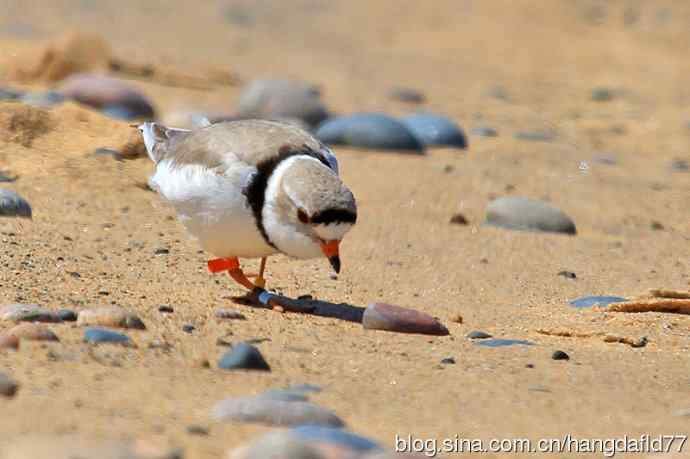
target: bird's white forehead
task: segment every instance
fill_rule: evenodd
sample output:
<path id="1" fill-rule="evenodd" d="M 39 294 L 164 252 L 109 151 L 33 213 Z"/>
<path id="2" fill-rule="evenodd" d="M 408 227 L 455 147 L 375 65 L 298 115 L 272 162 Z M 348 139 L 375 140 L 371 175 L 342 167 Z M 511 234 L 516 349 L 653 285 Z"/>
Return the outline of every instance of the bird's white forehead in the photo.
<path id="1" fill-rule="evenodd" d="M 351 223 L 340 222 L 342 223 L 320 224 L 313 227 L 315 232 L 321 239 L 326 241 L 339 240 L 343 239 L 346 233 L 353 227 Z"/>

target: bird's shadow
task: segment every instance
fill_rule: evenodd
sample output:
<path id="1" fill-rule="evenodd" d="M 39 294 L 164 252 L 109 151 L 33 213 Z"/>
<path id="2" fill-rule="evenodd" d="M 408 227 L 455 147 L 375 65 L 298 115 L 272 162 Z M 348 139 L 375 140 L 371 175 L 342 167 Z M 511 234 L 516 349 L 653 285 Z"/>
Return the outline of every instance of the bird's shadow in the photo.
<path id="1" fill-rule="evenodd" d="M 244 305 L 261 308 L 271 309 L 282 308 L 284 311 L 307 314 L 323 317 L 333 318 L 349 322 L 362 323 L 363 316 L 365 308 L 344 303 L 337 304 L 310 298 L 301 298 L 295 299 L 268 292 L 262 289 L 256 289 L 244 296 L 240 297 L 234 297 L 233 301 Z"/>

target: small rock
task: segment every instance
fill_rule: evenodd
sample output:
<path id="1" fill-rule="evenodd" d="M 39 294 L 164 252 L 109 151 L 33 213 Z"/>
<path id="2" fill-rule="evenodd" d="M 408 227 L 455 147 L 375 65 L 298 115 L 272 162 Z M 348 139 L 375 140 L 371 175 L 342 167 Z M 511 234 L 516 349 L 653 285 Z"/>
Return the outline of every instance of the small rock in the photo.
<path id="1" fill-rule="evenodd" d="M 7 331 L 7 334 L 14 336 L 21 340 L 38 341 L 59 341 L 59 339 L 46 325 L 38 323 L 22 323 L 14 327 Z"/>
<path id="2" fill-rule="evenodd" d="M 430 146 L 453 147 L 463 149 L 467 148 L 467 137 L 460 127 L 453 121 L 446 117 L 429 113 L 417 113 L 402 118 L 401 121 L 425 146 Z"/>
<path id="3" fill-rule="evenodd" d="M 612 303 L 624 302 L 628 300 L 625 298 L 613 296 L 587 296 L 568 302 L 573 306 L 577 308 L 586 308 L 595 306 L 605 307 Z"/>
<path id="4" fill-rule="evenodd" d="M 312 127 L 316 126 L 328 117 L 328 111 L 321 100 L 319 89 L 314 85 L 299 81 L 280 79 L 259 79 L 251 82 L 243 89 L 240 95 L 237 107 L 238 116 L 242 118 L 251 118 L 274 119 L 292 118 L 300 120 Z"/>
<path id="5" fill-rule="evenodd" d="M 467 219 L 463 214 L 459 213 L 454 215 L 450 218 L 450 223 L 455 224 L 463 225 L 467 225 L 470 223 Z"/>
<path id="6" fill-rule="evenodd" d="M 440 363 L 443 364 L 455 364 L 456 362 L 455 358 L 451 357 L 446 357 L 448 358 L 443 358 Z"/>
<path id="7" fill-rule="evenodd" d="M 384 303 L 372 303 L 365 309 L 362 320 L 362 324 L 365 329 L 369 329 L 382 330 L 405 333 L 415 333 L 444 336 L 449 334 L 448 329 L 444 326 L 435 318 L 425 313 L 418 311 Z"/>
<path id="8" fill-rule="evenodd" d="M 646 346 L 648 342 L 648 341 L 647 337 L 642 337 L 637 340 L 630 343 L 630 346 L 634 348 L 641 348 Z"/>
<path id="9" fill-rule="evenodd" d="M 590 97 L 592 101 L 599 102 L 608 102 L 614 100 L 618 95 L 618 91 L 614 89 L 606 87 L 595 87 L 591 91 Z"/>
<path id="10" fill-rule="evenodd" d="M 60 320 L 64 321 L 69 322 L 77 321 L 78 317 L 77 313 L 71 310 L 67 309 L 62 309 L 57 312 L 57 316 Z"/>
<path id="11" fill-rule="evenodd" d="M 529 230 L 570 234 L 576 234 L 576 227 L 571 219 L 559 209 L 545 202 L 523 197 L 503 197 L 490 202 L 486 211 L 486 222 L 491 225 L 514 230 Z"/>
<path id="12" fill-rule="evenodd" d="M 650 225 L 651 229 L 654 230 L 662 230 L 664 229 L 664 225 L 661 223 L 657 221 L 652 221 Z"/>
<path id="13" fill-rule="evenodd" d="M 174 311 L 174 309 L 170 306 L 166 305 L 162 305 L 158 307 L 158 311 L 162 313 L 173 313 Z"/>
<path id="14" fill-rule="evenodd" d="M 539 392 L 550 393 L 551 391 L 549 388 L 543 385 L 539 384 L 534 384 L 536 385 L 532 385 L 528 386 L 527 390 L 531 392 Z"/>
<path id="15" fill-rule="evenodd" d="M 220 308 L 215 311 L 215 317 L 221 319 L 242 320 L 246 320 L 246 317 L 242 313 L 229 309 L 224 308 Z"/>
<path id="16" fill-rule="evenodd" d="M 18 322 L 60 322 L 61 320 L 55 312 L 44 308 L 34 304 L 9 304 L 0 308 L 0 320 Z"/>
<path id="17" fill-rule="evenodd" d="M 497 130 L 491 127 L 485 126 L 479 126 L 481 127 L 476 127 L 472 129 L 471 133 L 474 135 L 482 137 L 498 137 L 499 134 Z"/>
<path id="18" fill-rule="evenodd" d="M 670 166 L 672 170 L 681 172 L 685 172 L 690 171 L 690 162 L 686 160 L 682 159 L 675 159 L 671 162 Z"/>
<path id="19" fill-rule="evenodd" d="M 515 139 L 536 142 L 551 142 L 556 140 L 557 136 L 555 132 L 542 130 L 523 130 L 515 133 L 514 135 Z"/>
<path id="20" fill-rule="evenodd" d="M 192 333 L 195 329 L 196 328 L 192 325 L 190 324 L 186 324 L 182 326 L 182 330 L 187 333 Z"/>
<path id="21" fill-rule="evenodd" d="M 502 101 L 509 102 L 511 98 L 508 92 L 504 87 L 500 86 L 494 86 L 486 91 L 485 95 Z"/>
<path id="22" fill-rule="evenodd" d="M 88 327 L 84 333 L 84 341 L 93 344 L 111 343 L 114 344 L 131 344 L 131 341 L 129 337 L 123 334 L 102 328 L 96 327 Z"/>
<path id="23" fill-rule="evenodd" d="M 376 442 L 367 438 L 353 433 L 346 430 L 329 427 L 310 425 L 298 426 L 287 431 L 291 435 L 298 439 L 313 445 L 322 444 L 333 445 L 348 449 L 353 453 L 360 454 L 383 450 L 382 446 Z"/>
<path id="24" fill-rule="evenodd" d="M 0 373 L 0 395 L 9 398 L 13 397 L 16 393 L 18 389 L 18 384 L 14 380 L 4 373 Z"/>
<path id="25" fill-rule="evenodd" d="M 345 145 L 371 149 L 408 151 L 423 154 L 424 146 L 409 129 L 406 125 L 394 118 L 382 113 L 355 113 L 355 114 L 328 119 L 316 129 L 316 137 L 323 142 L 332 145 Z"/>
<path id="26" fill-rule="evenodd" d="M 336 414 L 329 410 L 313 403 L 301 401 L 287 401 L 279 400 L 268 397 L 260 396 L 256 397 L 243 397 L 224 400 L 216 404 L 212 411 L 212 417 L 218 421 L 232 421 L 280 426 L 317 425 L 335 427 L 341 427 L 345 424 Z"/>
<path id="27" fill-rule="evenodd" d="M 162 255 L 169 254 L 169 249 L 162 247 L 154 249 L 154 254 L 157 255 Z"/>
<path id="28" fill-rule="evenodd" d="M 5 189 L 0 189 L 0 216 L 5 217 L 18 217 L 32 219 L 32 209 L 29 203 L 23 198 L 13 191 Z"/>
<path id="29" fill-rule="evenodd" d="M 559 350 L 557 350 L 553 352 L 552 357 L 553 360 L 569 360 L 570 358 L 568 354 L 563 351 Z"/>
<path id="30" fill-rule="evenodd" d="M 419 91 L 419 90 L 407 87 L 396 87 L 391 88 L 388 92 L 388 97 L 394 100 L 407 103 L 417 104 L 421 104 L 425 102 L 426 98 L 423 92 Z"/>
<path id="31" fill-rule="evenodd" d="M 259 350 L 255 347 L 245 342 L 241 342 L 231 347 L 233 348 L 224 354 L 218 363 L 218 367 L 222 369 L 240 369 L 266 371 L 270 371 L 270 367 L 263 357 Z"/>
<path id="32" fill-rule="evenodd" d="M 558 276 L 562 276 L 568 279 L 576 279 L 577 277 L 575 273 L 570 271 L 564 271 L 566 270 L 558 272 Z"/>
<path id="33" fill-rule="evenodd" d="M 473 344 L 488 347 L 503 347 L 517 345 L 534 345 L 534 343 L 525 340 L 507 339 L 484 339 L 486 340 L 477 341 Z"/>
<path id="34" fill-rule="evenodd" d="M 59 92 L 68 98 L 83 104 L 102 111 L 106 114 L 114 114 L 118 117 L 125 116 L 126 120 L 143 119 L 152 119 L 155 115 L 155 110 L 147 98 L 136 89 L 125 82 L 121 80 L 94 74 L 75 74 L 66 79 L 59 87 Z"/>
<path id="35" fill-rule="evenodd" d="M 84 310 L 79 313 L 77 324 L 81 326 L 92 325 L 108 327 L 113 327 L 137 329 L 144 330 L 146 327 L 139 317 L 135 314 L 117 306 L 105 306 Z"/>
<path id="36" fill-rule="evenodd" d="M 472 331 L 465 336 L 469 339 L 485 339 L 492 338 L 492 335 L 489 334 L 483 331 L 482 331 L 474 330 L 476 331 Z"/>
<path id="37" fill-rule="evenodd" d="M 210 432 L 208 428 L 198 425 L 189 425 L 186 430 L 190 435 L 203 436 L 208 436 Z"/>
<path id="38" fill-rule="evenodd" d="M 16 336 L 5 333 L 6 334 L 0 334 L 0 350 L 6 349 L 19 350 L 19 343 L 20 339 Z"/>

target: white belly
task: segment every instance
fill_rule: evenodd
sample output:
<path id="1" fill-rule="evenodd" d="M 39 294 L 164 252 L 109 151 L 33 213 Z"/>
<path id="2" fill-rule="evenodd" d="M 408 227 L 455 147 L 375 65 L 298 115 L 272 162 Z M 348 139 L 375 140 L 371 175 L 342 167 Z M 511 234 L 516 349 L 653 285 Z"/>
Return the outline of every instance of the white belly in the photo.
<path id="1" fill-rule="evenodd" d="M 243 167 L 228 171 L 225 175 L 219 175 L 200 166 L 186 166 L 171 168 L 168 161 L 163 161 L 157 165 L 156 173 L 150 180 L 151 184 L 176 210 L 179 218 L 191 235 L 198 239 L 203 248 L 217 257 L 233 257 L 254 258 L 267 256 L 278 251 L 267 244 L 258 230 L 252 211 L 246 204 L 246 199 L 242 191 L 254 171 L 252 167 Z"/>

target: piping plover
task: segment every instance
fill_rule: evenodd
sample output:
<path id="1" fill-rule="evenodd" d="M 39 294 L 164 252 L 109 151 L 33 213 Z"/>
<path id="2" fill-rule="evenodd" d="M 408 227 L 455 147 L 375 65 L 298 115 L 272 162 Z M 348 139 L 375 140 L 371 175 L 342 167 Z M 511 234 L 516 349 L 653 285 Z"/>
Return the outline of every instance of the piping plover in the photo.
<path id="1" fill-rule="evenodd" d="M 355 197 L 338 177 L 338 164 L 333 152 L 305 131 L 291 124 L 261 120 L 241 120 L 208 125 L 192 130 L 176 129 L 149 122 L 139 125 L 149 155 L 156 165 L 156 170 L 149 182 L 175 209 L 180 219 L 190 233 L 199 240 L 203 248 L 217 257 L 207 262 L 210 272 L 227 271 L 236 282 L 251 290 L 264 287 L 264 273 L 267 256 L 280 252 L 296 258 L 313 258 L 325 255 L 336 272 L 340 271 L 339 243 L 357 220 Z M 253 284 L 240 268 L 239 258 L 261 258 L 260 273 Z"/>

